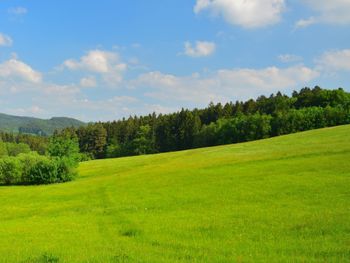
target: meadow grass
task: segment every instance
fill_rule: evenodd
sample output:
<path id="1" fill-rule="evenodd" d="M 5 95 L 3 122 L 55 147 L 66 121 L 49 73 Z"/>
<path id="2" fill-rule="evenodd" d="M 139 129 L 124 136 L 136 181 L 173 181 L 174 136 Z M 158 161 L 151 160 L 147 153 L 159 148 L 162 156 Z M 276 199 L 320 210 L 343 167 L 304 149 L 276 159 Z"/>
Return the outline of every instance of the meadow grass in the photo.
<path id="1" fill-rule="evenodd" d="M 74 182 L 45 186 L 30 186 L 0 187 L 0 262 L 209 262 L 350 262 L 350 126 L 340 126 L 247 143 L 152 155 L 115 159 L 99 160 L 82 163 L 79 168 L 79 178 Z"/>

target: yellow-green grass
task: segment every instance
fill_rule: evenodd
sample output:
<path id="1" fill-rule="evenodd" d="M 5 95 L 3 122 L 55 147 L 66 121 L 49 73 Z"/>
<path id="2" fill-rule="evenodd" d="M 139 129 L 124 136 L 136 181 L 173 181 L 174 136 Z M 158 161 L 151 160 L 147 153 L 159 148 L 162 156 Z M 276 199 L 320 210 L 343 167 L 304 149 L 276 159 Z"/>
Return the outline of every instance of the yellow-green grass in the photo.
<path id="1" fill-rule="evenodd" d="M 0 262 L 350 262 L 350 126 L 342 126 L 279 137 L 255 142 L 154 155 L 93 161 L 82 163 L 79 169 L 79 177 L 75 182 L 46 186 L 36 186 L 0 187 Z"/>

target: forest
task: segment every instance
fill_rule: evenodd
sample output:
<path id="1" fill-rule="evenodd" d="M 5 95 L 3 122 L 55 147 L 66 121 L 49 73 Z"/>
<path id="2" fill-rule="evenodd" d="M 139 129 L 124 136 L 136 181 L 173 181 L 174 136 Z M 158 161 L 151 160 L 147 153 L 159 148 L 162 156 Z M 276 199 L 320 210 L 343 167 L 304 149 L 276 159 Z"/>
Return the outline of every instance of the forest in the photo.
<path id="1" fill-rule="evenodd" d="M 308 130 L 346 124 L 350 124 L 350 94 L 341 89 L 332 90 L 322 89 L 317 86 L 313 89 L 304 88 L 290 96 L 285 95 L 279 92 L 268 97 L 263 96 L 243 102 L 239 101 L 227 103 L 223 105 L 210 103 L 207 108 L 189 110 L 185 109 L 171 114 L 152 114 L 145 116 L 130 116 L 129 118 L 110 122 L 99 122 L 79 127 L 73 127 L 57 130 L 50 137 L 0 132 L 0 184 L 41 184 L 65 182 L 75 178 L 75 169 L 80 161 L 167 152 L 211 146 L 251 141 Z"/>
<path id="2" fill-rule="evenodd" d="M 189 110 L 185 109 L 171 114 L 153 114 L 139 117 L 135 116 L 112 122 L 101 122 L 78 128 L 66 129 L 57 134 L 68 133 L 78 138 L 80 151 L 85 154 L 87 158 L 109 158 L 174 151 L 211 146 L 249 141 L 320 128 L 346 124 L 350 123 L 350 94 L 341 89 L 332 90 L 322 89 L 317 86 L 313 89 L 303 88 L 299 92 L 294 91 L 290 97 L 279 92 L 268 97 L 263 96 L 243 102 L 239 101 L 223 104 L 210 104 L 207 108 Z"/>

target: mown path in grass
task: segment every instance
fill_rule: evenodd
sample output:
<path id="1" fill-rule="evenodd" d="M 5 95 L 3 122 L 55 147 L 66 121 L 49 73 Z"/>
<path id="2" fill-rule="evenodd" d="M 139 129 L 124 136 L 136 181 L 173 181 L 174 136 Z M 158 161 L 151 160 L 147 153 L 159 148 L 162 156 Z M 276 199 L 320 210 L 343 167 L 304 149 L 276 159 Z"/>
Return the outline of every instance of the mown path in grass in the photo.
<path id="1" fill-rule="evenodd" d="M 127 158 L 92 161 L 81 164 L 79 169 L 80 177 L 74 182 L 58 185 L 18 187 L 0 187 L 0 262 L 350 262 L 350 125 L 296 134 L 254 142 L 171 153 Z"/>

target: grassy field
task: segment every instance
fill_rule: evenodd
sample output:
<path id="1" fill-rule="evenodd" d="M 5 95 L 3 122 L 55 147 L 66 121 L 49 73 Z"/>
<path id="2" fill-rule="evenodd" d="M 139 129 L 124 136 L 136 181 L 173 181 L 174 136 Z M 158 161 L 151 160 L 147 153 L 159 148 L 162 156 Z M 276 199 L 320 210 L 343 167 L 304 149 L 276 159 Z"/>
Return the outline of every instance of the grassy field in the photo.
<path id="1" fill-rule="evenodd" d="M 76 181 L 60 185 L 0 188 L 0 262 L 350 262 L 350 126 L 338 127 L 313 131 L 248 143 L 164 154 L 86 162 L 81 164 L 79 170 L 80 176 Z"/>

